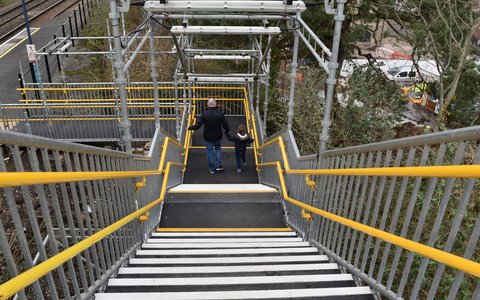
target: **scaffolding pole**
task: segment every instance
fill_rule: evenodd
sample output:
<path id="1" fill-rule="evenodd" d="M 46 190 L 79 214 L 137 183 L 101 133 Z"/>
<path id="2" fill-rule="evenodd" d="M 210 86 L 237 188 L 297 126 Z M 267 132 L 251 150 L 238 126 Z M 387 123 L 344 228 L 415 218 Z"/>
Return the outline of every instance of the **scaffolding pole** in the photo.
<path id="1" fill-rule="evenodd" d="M 267 124 L 267 115 L 268 111 L 269 95 L 269 84 L 270 76 L 271 56 L 271 47 L 266 53 L 267 56 L 266 59 L 267 60 L 266 67 L 265 90 L 264 106 L 263 127 L 263 131 L 266 136 Z M 271 39 L 274 38 L 270 34 L 268 39 L 269 39 L 268 43 L 270 43 Z"/>
<path id="2" fill-rule="evenodd" d="M 158 79 L 157 62 L 155 53 L 155 49 L 154 28 L 153 22 L 151 19 L 151 13 L 149 13 L 148 16 L 150 20 L 149 22 L 150 30 L 149 40 L 150 48 L 150 62 L 152 82 L 153 89 L 154 105 L 154 117 L 156 129 L 160 127 L 160 117 L 159 102 Z"/>
<path id="3" fill-rule="evenodd" d="M 287 125 L 288 130 L 291 130 L 292 128 L 294 112 L 295 85 L 296 83 L 296 75 L 298 63 L 298 55 L 299 41 L 299 37 L 298 30 L 294 30 L 294 39 L 293 54 L 291 66 L 290 85 L 290 92 L 288 105 L 288 109 L 287 118 L 288 118 Z M 296 27 L 296 23 L 295 21 L 294 27 Z"/>
<path id="4" fill-rule="evenodd" d="M 334 28 L 334 34 L 332 48 L 332 54 L 328 65 L 329 71 L 327 81 L 327 90 L 325 104 L 324 114 L 322 122 L 322 130 L 319 139 L 320 139 L 319 156 L 319 167 L 322 162 L 322 156 L 326 149 L 327 144 L 329 137 L 329 128 L 331 124 L 330 117 L 333 97 L 336 80 L 336 71 L 338 67 L 338 57 L 340 41 L 341 35 L 342 23 L 345 18 L 343 13 L 344 7 L 346 0 L 336 0 L 337 8 L 333 10 L 335 23 Z M 325 11 L 329 12 L 328 11 L 327 6 Z"/>
<path id="5" fill-rule="evenodd" d="M 109 16 L 112 21 L 112 30 L 115 52 L 115 63 L 116 77 L 115 81 L 118 87 L 121 107 L 121 113 L 122 143 L 124 148 L 127 153 L 132 153 L 132 146 L 131 142 L 132 138 L 131 131 L 131 126 L 128 115 L 127 100 L 126 79 L 124 69 L 125 65 L 124 58 L 122 54 L 122 47 L 119 22 L 120 16 L 118 12 L 117 1 L 115 0 L 110 0 L 110 12 Z"/>

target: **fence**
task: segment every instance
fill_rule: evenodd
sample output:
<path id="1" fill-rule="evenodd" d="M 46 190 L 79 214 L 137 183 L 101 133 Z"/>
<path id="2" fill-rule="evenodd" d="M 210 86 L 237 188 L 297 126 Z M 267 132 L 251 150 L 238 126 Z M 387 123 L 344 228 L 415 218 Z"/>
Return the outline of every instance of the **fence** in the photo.
<path id="1" fill-rule="evenodd" d="M 480 219 L 478 215 L 478 204 L 480 200 L 480 189 L 477 178 L 426 178 L 410 176 L 385 176 L 327 175 L 311 178 L 286 171 L 285 178 L 289 195 L 322 210 L 456 255 L 468 259 L 476 260 L 480 255 L 479 239 L 480 233 Z M 301 209 L 286 204 L 290 224 L 302 232 L 327 255 L 368 284 L 380 295 L 389 299 L 410 298 L 442 299 L 473 298 L 480 296 L 480 283 L 473 276 L 424 257 L 318 215 L 312 215 L 312 222 Z M 321 170 L 342 169 L 423 166 L 480 165 L 480 126 L 342 149 L 327 151 L 322 155 Z M 295 168 L 308 169 L 315 165 L 313 156 L 299 162 L 293 137 L 290 133 L 284 131 L 277 134 L 285 141 L 287 158 Z M 262 155 L 265 161 L 283 161 L 282 152 L 273 142 L 263 150 Z M 261 182 L 276 186 L 280 185 L 278 173 L 267 167 L 262 167 Z M 316 187 L 314 194 L 309 186 Z M 268 139 L 267 143 L 273 140 L 275 136 Z"/>
<path id="2" fill-rule="evenodd" d="M 67 19 L 53 35 L 52 40 L 48 43 L 56 43 L 59 37 L 67 38 L 74 37 L 79 37 L 81 32 L 91 16 L 93 16 L 98 8 L 102 1 L 94 0 L 81 0 L 76 3 L 76 7 Z M 53 80 L 53 73 L 57 70 L 61 71 L 61 65 L 58 57 L 53 55 L 45 55 L 37 63 L 38 69 L 43 80 L 51 83 Z M 23 71 L 23 73 L 19 74 L 21 86 L 25 83 L 22 79 L 31 78 L 32 82 L 36 83 L 37 81 L 35 77 L 32 64 L 30 64 L 28 69 Z M 38 52 L 44 52 L 45 48 L 38 49 Z M 75 41 L 71 40 L 74 46 Z"/>
<path id="3" fill-rule="evenodd" d="M 37 84 L 29 84 L 20 90 L 24 96 L 21 104 L 8 104 L 0 105 L 0 128 L 11 130 L 59 139 L 81 142 L 115 142 L 120 140 L 121 134 L 119 127 L 121 117 L 117 94 L 117 87 L 112 83 L 56 84 L 44 84 L 42 88 Z M 211 84 L 179 85 L 169 82 L 159 83 L 159 97 L 160 125 L 167 133 L 177 136 L 182 129 L 180 125 L 185 123 L 184 121 L 192 100 L 197 107 L 197 112 L 203 111 L 206 107 L 206 100 L 210 97 L 216 98 L 218 106 L 228 115 L 245 115 L 243 102 L 245 95 L 244 86 L 227 86 Z M 127 105 L 133 141 L 148 141 L 153 135 L 155 129 L 154 120 L 154 101 L 152 83 L 131 83 L 127 88 L 128 95 Z M 40 92 L 44 95 L 44 99 L 38 99 L 36 94 Z"/>
<path id="4" fill-rule="evenodd" d="M 181 183 L 182 179 L 181 167 L 171 168 L 171 164 L 183 164 L 182 147 L 168 147 L 164 141 L 176 144 L 163 131 L 157 130 L 151 144 L 151 148 L 147 157 L 133 156 L 120 152 L 5 131 L 0 131 L 0 172 L 12 171 L 23 172 L 45 172 L 35 181 L 10 183 L 2 179 L 3 193 L 0 198 L 2 205 L 2 221 L 0 225 L 0 261 L 2 282 L 34 267 L 33 255 L 38 252 L 41 263 L 53 255 L 52 260 L 65 259 L 54 271 L 50 272 L 41 264 L 31 273 L 37 275 L 45 271 L 46 276 L 39 280 L 33 279 L 31 287 L 19 293 L 20 299 L 35 299 L 86 298 L 92 296 L 141 244 L 143 240 L 157 225 L 160 217 L 161 205 L 144 212 L 138 221 L 131 221 L 140 208 L 160 203 L 161 189 L 163 194 L 166 188 Z M 78 254 L 70 246 L 80 247 L 91 244 Z M 56 177 L 45 181 L 49 173 Z M 161 161 L 168 165 L 162 173 L 164 165 L 160 166 Z M 110 174 L 122 174 L 118 178 Z M 99 237 L 109 231 L 105 238 Z M 62 175 L 56 172 L 67 172 Z"/>
<path id="5" fill-rule="evenodd" d="M 121 140 L 121 134 L 119 128 L 120 120 L 120 104 L 111 102 L 103 103 L 88 102 L 84 103 L 60 103 L 6 104 L 0 105 L 0 128 L 10 130 L 59 139 L 81 142 L 113 142 Z M 134 141 L 148 141 L 153 137 L 155 130 L 154 106 L 152 102 L 129 102 L 127 106 L 131 124 L 131 130 Z M 160 126 L 171 135 L 176 135 L 176 111 L 178 108 L 181 119 L 185 108 L 184 104 L 176 107 L 174 102 L 163 102 L 159 105 L 160 115 Z"/>

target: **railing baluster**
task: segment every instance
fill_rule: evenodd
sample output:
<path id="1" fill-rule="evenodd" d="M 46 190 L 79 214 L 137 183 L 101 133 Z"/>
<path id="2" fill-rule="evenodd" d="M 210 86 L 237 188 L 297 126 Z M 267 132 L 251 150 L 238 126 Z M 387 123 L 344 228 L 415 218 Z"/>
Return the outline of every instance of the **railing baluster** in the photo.
<path id="1" fill-rule="evenodd" d="M 87 195 L 89 200 L 88 204 L 87 204 L 92 215 L 93 227 L 92 231 L 96 233 L 100 230 L 99 224 L 98 215 L 95 203 L 95 199 L 100 199 L 94 195 L 92 185 L 90 181 L 85 181 L 85 185 L 87 189 Z M 104 239 L 98 243 L 98 247 L 100 255 L 100 265 L 99 265 L 101 269 L 99 270 L 101 274 L 105 274 L 107 269 L 105 258 L 106 256 L 103 249 L 108 250 L 108 242 Z M 87 159 L 87 155 L 82 153 L 81 158 L 84 171 L 89 171 L 90 169 Z"/>
<path id="2" fill-rule="evenodd" d="M 52 255 L 56 255 L 59 251 L 53 227 L 52 221 L 50 216 L 51 214 L 50 210 L 48 206 L 47 199 L 43 185 L 36 185 L 35 188 L 37 192 L 42 212 L 42 217 L 45 223 L 46 230 L 49 237 L 49 242 Z M 37 153 L 37 149 L 33 148 L 28 148 L 28 154 L 31 167 L 33 172 L 39 172 L 40 170 L 38 158 Z M 69 290 L 63 266 L 57 268 L 61 286 L 63 290 L 64 296 L 66 298 L 70 297 Z"/>
<path id="3" fill-rule="evenodd" d="M 93 233 L 92 224 L 92 220 L 90 216 L 90 212 L 89 207 L 87 203 L 87 199 L 85 191 L 85 186 L 84 182 L 78 182 L 79 189 L 82 207 L 85 218 L 86 227 L 88 236 L 91 236 Z M 94 267 L 95 275 L 91 275 L 94 282 L 99 279 L 100 279 L 101 275 L 100 266 L 98 258 L 98 252 L 97 250 L 98 244 L 92 245 L 92 254 L 94 263 Z M 75 152 L 73 154 L 75 169 L 78 173 L 80 171 L 84 171 L 81 166 L 80 162 L 79 153 Z"/>
<path id="4" fill-rule="evenodd" d="M 76 183 L 69 183 L 70 191 L 72 196 L 72 200 L 74 210 L 74 214 L 76 218 L 79 232 L 79 240 L 82 240 L 86 238 L 85 232 L 86 228 L 84 226 L 80 208 L 76 185 Z M 90 279 L 90 283 L 88 284 L 87 276 L 85 274 L 85 278 L 82 278 L 82 283 L 83 281 L 87 282 L 87 287 L 94 283 L 95 281 L 91 264 L 92 258 L 91 260 L 90 249 L 88 249 L 82 253 L 84 254 L 86 260 L 85 264 L 87 269 L 88 275 Z M 68 152 L 64 152 L 64 160 L 67 172 L 72 172 L 73 170 L 70 155 L 72 155 Z"/>

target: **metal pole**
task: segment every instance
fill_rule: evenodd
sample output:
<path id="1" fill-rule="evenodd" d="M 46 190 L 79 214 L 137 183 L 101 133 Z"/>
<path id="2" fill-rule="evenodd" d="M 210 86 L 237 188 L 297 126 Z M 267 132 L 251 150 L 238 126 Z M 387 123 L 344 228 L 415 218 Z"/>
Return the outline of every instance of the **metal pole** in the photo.
<path id="1" fill-rule="evenodd" d="M 269 90 L 269 83 L 270 77 L 269 79 L 270 74 L 271 56 L 271 48 L 267 53 L 266 77 L 265 80 L 265 95 L 264 106 L 263 127 L 263 131 L 266 136 L 267 124 L 267 115 L 268 111 L 269 95 L 268 96 Z M 271 38 L 272 40 L 272 38 L 271 34 L 269 37 L 269 43 Z"/>
<path id="2" fill-rule="evenodd" d="M 184 79 L 188 78 L 187 73 L 186 65 L 185 63 L 185 59 L 183 55 L 183 52 L 179 45 L 177 38 L 174 33 L 171 33 L 174 43 L 176 50 L 179 56 L 179 60 L 181 64 L 183 71 L 184 75 Z M 172 26 L 172 24 L 170 21 L 170 26 Z"/>
<path id="3" fill-rule="evenodd" d="M 176 132 L 176 136 L 179 141 L 180 139 L 180 127 L 179 112 L 179 108 L 178 89 L 178 77 L 176 74 L 174 77 L 175 81 L 174 86 L 175 84 L 175 92 L 174 90 L 175 96 L 175 118 Z"/>
<path id="4" fill-rule="evenodd" d="M 84 28 L 83 20 L 83 16 L 82 12 L 81 3 L 78 3 L 79 18 L 80 24 L 80 29 L 83 30 Z"/>
<path id="5" fill-rule="evenodd" d="M 28 17 L 27 12 L 25 1 L 26 0 L 22 0 L 22 6 L 25 23 L 26 31 L 27 29 L 28 42 L 29 44 L 33 44 L 33 41 L 31 35 L 30 26 Z"/>
<path id="6" fill-rule="evenodd" d="M 51 82 L 52 84 L 52 78 L 51 74 L 50 65 L 48 59 L 48 55 L 45 55 L 44 57 L 46 70 L 47 72 L 47 78 L 50 84 Z"/>
<path id="7" fill-rule="evenodd" d="M 294 111 L 295 86 L 296 82 L 296 73 L 298 64 L 297 59 L 298 61 L 298 57 L 299 37 L 298 30 L 294 30 L 294 39 L 293 54 L 291 66 L 290 85 L 290 94 L 288 106 L 287 121 L 287 126 L 288 130 L 291 130 L 293 121 Z M 296 25 L 296 21 L 294 25 L 295 27 Z"/>
<path id="8" fill-rule="evenodd" d="M 327 80 L 327 89 L 324 113 L 324 116 L 322 122 L 322 130 L 320 136 L 319 161 L 318 159 L 320 165 L 322 161 L 322 155 L 325 150 L 326 152 L 326 147 L 329 136 L 328 134 L 331 123 L 330 118 L 334 89 L 336 81 L 336 71 L 338 67 L 338 56 L 340 40 L 341 35 L 342 23 L 345 18 L 343 13 L 344 7 L 346 0 L 336 0 L 337 6 L 336 12 L 334 18 L 335 22 L 334 29 L 334 35 L 332 49 L 332 53 L 329 64 L 329 72 Z"/>
<path id="9" fill-rule="evenodd" d="M 74 36 L 72 24 L 72 19 L 70 15 L 68 18 L 70 32 L 70 36 L 72 43 L 73 48 L 75 46 L 75 42 L 73 38 Z M 65 36 L 65 33 L 64 34 Z"/>
<path id="10" fill-rule="evenodd" d="M 25 100 L 27 99 L 25 91 L 23 90 L 25 86 L 23 81 L 21 73 L 18 73 L 18 78 L 19 84 L 21 91 L 22 99 Z"/>
<path id="11" fill-rule="evenodd" d="M 160 117 L 159 102 L 158 79 L 157 62 L 155 52 L 154 28 L 153 22 L 151 19 L 149 22 L 150 28 L 149 42 L 150 44 L 150 62 L 152 82 L 153 87 L 154 105 L 154 117 L 156 129 L 160 127 Z M 148 13 L 148 18 L 151 18 L 152 13 Z"/>
<path id="12" fill-rule="evenodd" d="M 261 81 L 257 80 L 256 84 L 257 88 L 256 95 L 256 106 L 255 110 L 257 115 L 259 114 L 260 98 L 261 85 Z M 260 36 L 260 40 L 259 44 L 260 48 L 260 53 L 263 45 L 263 36 Z M 253 102 L 253 97 L 252 100 Z"/>
<path id="13" fill-rule="evenodd" d="M 122 141 L 126 152 L 130 154 L 132 153 L 132 147 L 131 142 L 132 138 L 130 130 L 131 125 L 129 121 L 128 115 L 127 100 L 127 95 L 125 75 L 124 68 L 125 63 L 122 54 L 122 46 L 121 42 L 119 22 L 120 16 L 117 10 L 117 0 L 110 0 L 110 12 L 109 16 L 112 22 L 112 34 L 114 42 L 115 54 L 116 84 L 118 87 L 119 96 L 121 104 L 121 118 L 122 116 L 121 127 L 123 132 Z"/>

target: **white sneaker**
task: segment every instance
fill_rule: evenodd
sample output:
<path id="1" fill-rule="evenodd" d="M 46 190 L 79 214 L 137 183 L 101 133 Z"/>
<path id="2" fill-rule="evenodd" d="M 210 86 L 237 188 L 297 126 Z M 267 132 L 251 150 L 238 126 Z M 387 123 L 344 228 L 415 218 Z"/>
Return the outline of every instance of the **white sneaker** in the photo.
<path id="1" fill-rule="evenodd" d="M 237 169 L 237 172 L 240 173 L 242 172 L 242 169 Z"/>

